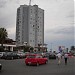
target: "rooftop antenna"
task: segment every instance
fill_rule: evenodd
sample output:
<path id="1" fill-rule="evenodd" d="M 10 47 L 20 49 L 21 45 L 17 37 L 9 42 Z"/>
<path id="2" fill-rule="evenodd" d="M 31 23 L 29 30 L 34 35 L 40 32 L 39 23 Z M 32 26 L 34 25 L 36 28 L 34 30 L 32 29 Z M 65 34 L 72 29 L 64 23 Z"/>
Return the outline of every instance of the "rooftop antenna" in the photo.
<path id="1" fill-rule="evenodd" d="M 31 0 L 29 1 L 29 5 L 31 5 Z"/>

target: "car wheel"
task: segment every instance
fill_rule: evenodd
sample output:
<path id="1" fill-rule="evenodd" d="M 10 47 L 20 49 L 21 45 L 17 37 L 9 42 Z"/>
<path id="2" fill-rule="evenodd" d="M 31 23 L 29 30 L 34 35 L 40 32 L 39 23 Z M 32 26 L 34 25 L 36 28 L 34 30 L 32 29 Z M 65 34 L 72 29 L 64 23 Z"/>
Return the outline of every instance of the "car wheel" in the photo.
<path id="1" fill-rule="evenodd" d="M 27 67 L 29 64 L 26 64 Z"/>
<path id="2" fill-rule="evenodd" d="M 45 63 L 46 65 L 48 63 L 48 59 Z"/>
<path id="3" fill-rule="evenodd" d="M 39 66 L 39 65 L 38 61 L 36 65 Z"/>
<path id="4" fill-rule="evenodd" d="M 19 59 L 21 57 L 18 56 L 17 58 Z"/>
<path id="5" fill-rule="evenodd" d="M 2 68 L 3 67 L 0 67 L 0 72 Z"/>
<path id="6" fill-rule="evenodd" d="M 1 72 L 2 67 L 1 63 L 0 66 L 0 70 Z"/>
<path id="7" fill-rule="evenodd" d="M 13 57 L 10 58 L 13 60 Z"/>

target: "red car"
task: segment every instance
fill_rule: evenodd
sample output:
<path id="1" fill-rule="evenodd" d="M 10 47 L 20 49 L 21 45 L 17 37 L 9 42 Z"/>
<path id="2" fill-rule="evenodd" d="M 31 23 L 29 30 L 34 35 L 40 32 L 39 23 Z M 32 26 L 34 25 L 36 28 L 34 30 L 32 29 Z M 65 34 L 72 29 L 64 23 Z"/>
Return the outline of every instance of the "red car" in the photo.
<path id="1" fill-rule="evenodd" d="M 69 54 L 67 55 L 71 57 L 73 55 L 71 53 L 67 53 Z"/>
<path id="2" fill-rule="evenodd" d="M 48 61 L 48 59 L 47 58 L 43 58 L 41 55 L 35 54 L 31 54 L 33 55 L 28 55 L 25 59 L 25 64 L 28 65 L 37 65 L 37 66 L 42 64 L 46 64 Z"/>

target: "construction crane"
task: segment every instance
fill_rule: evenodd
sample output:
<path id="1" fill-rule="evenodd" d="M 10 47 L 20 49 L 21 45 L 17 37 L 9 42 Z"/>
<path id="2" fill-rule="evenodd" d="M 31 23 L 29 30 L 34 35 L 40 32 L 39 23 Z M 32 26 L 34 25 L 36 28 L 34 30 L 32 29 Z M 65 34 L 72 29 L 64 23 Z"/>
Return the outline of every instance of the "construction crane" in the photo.
<path id="1" fill-rule="evenodd" d="M 29 5 L 31 5 L 31 0 L 29 1 Z"/>

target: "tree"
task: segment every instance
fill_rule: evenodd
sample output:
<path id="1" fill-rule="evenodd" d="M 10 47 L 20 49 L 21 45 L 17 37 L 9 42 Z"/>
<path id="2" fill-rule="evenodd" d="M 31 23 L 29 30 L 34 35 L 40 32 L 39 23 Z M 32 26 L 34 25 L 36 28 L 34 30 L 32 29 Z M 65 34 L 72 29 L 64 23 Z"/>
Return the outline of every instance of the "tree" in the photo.
<path id="1" fill-rule="evenodd" d="M 0 28 L 0 39 L 1 49 L 3 49 L 3 44 L 5 41 L 5 40 L 8 36 L 7 30 L 4 28 Z"/>
<path id="2" fill-rule="evenodd" d="M 32 47 L 30 47 L 30 52 L 33 52 L 34 48 Z"/>
<path id="3" fill-rule="evenodd" d="M 30 46 L 24 46 L 24 52 L 29 52 L 29 50 Z"/>

